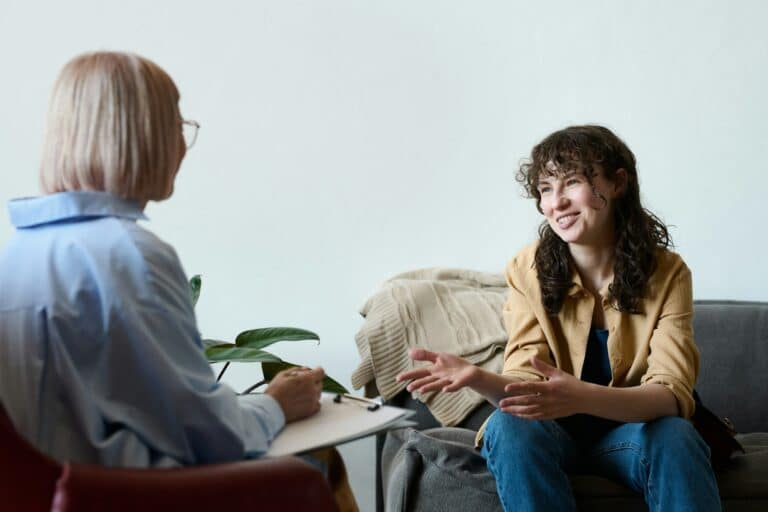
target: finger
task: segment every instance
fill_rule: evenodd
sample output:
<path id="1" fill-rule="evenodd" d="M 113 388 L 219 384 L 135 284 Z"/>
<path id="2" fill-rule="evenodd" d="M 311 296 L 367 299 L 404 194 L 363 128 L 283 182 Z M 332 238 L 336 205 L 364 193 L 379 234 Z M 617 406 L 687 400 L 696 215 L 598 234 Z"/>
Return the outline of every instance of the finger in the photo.
<path id="1" fill-rule="evenodd" d="M 409 351 L 409 355 L 413 360 L 435 362 L 437 359 L 437 353 L 429 351 L 425 349 L 421 348 L 411 348 Z"/>
<path id="2" fill-rule="evenodd" d="M 304 378 L 308 375 L 311 370 L 305 367 L 294 366 L 284 370 L 286 377 L 297 378 Z"/>
<path id="3" fill-rule="evenodd" d="M 547 377 L 551 377 L 556 375 L 561 371 L 554 367 L 534 356 L 530 360 L 533 367 Z"/>
<path id="4" fill-rule="evenodd" d="M 542 413 L 542 408 L 538 405 L 530 405 L 526 406 L 514 406 L 500 407 L 500 411 L 517 416 L 530 416 Z"/>
<path id="5" fill-rule="evenodd" d="M 424 377 L 431 375 L 429 367 L 422 367 L 400 373 L 396 378 L 396 381 L 399 382 L 416 379 Z"/>
<path id="6" fill-rule="evenodd" d="M 418 391 L 421 393 L 425 393 L 433 391 L 439 391 L 444 389 L 446 385 L 450 384 L 450 381 L 446 378 L 440 378 L 431 383 L 421 387 Z"/>
<path id="7" fill-rule="evenodd" d="M 325 373 L 323 368 L 319 366 L 314 369 L 309 371 L 311 374 L 316 381 L 320 381 L 321 382 L 325 377 Z"/>
<path id="8" fill-rule="evenodd" d="M 290 370 L 287 371 L 283 371 L 276 374 L 275 375 L 270 382 L 270 384 L 274 383 L 278 385 L 286 385 L 294 378 L 289 372 Z"/>
<path id="9" fill-rule="evenodd" d="M 304 383 L 305 388 L 312 396 L 319 395 L 323 387 L 323 383 L 322 379 L 318 380 L 311 376 L 307 375 L 304 379 L 303 383 Z"/>
<path id="10" fill-rule="evenodd" d="M 538 413 L 536 414 L 515 414 L 516 417 L 532 421 L 540 421 L 552 419 L 557 419 L 542 413 Z"/>
<path id="11" fill-rule="evenodd" d="M 534 394 L 532 395 L 525 395 L 510 397 L 506 397 L 499 401 L 499 407 L 518 406 L 540 404 L 542 400 L 542 396 Z"/>
<path id="12" fill-rule="evenodd" d="M 320 394 L 314 390 L 312 390 L 304 394 L 301 398 L 302 407 L 308 410 L 312 410 L 313 409 L 320 404 Z"/>
<path id="13" fill-rule="evenodd" d="M 315 384 L 322 383 L 322 377 L 318 377 L 318 374 L 311 370 L 309 371 L 294 373 L 292 376 L 293 379 L 303 385 L 305 384 L 314 388 Z"/>
<path id="14" fill-rule="evenodd" d="M 527 382 L 516 382 L 510 383 L 505 386 L 505 392 L 511 395 L 517 396 L 524 395 L 533 395 L 544 392 L 544 383 L 529 381 Z"/>
<path id="15" fill-rule="evenodd" d="M 411 392 L 415 390 L 421 391 L 422 387 L 435 381 L 439 379 L 439 377 L 428 375 L 428 376 L 415 380 L 408 384 L 406 389 Z"/>
<path id="16" fill-rule="evenodd" d="M 456 380 L 452 382 L 451 382 L 442 388 L 443 393 L 444 392 L 455 392 L 461 389 L 465 386 L 465 383 L 461 380 Z"/>

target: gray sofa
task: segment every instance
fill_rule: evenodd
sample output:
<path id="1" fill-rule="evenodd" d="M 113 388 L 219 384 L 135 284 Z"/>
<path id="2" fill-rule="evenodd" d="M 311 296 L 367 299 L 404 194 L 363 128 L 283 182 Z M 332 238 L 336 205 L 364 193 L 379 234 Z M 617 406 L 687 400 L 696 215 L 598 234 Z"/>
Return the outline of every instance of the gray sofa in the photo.
<path id="1" fill-rule="evenodd" d="M 727 301 L 696 301 L 695 306 L 694 332 L 701 354 L 701 369 L 697 389 L 705 405 L 721 416 L 731 419 L 740 433 L 738 437 L 746 449 L 746 454 L 737 454 L 727 467 L 717 473 L 724 511 L 768 511 L 768 303 Z M 457 427 L 442 429 L 425 406 L 403 392 L 388 403 L 416 410 L 417 427 L 392 431 L 378 439 L 378 475 L 379 479 L 378 510 L 415 512 L 456 510 L 501 511 L 494 479 L 486 468 L 484 460 L 473 447 L 475 431 L 493 410 L 490 404 L 480 406 Z M 641 496 L 618 484 L 596 476 L 573 476 L 572 483 L 580 510 L 633 512 L 648 510 Z"/>

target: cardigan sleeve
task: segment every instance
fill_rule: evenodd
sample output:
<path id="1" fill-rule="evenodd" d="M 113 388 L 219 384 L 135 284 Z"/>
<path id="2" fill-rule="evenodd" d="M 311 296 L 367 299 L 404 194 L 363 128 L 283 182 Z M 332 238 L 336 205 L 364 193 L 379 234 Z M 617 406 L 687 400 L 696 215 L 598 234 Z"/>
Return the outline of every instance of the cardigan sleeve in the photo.
<path id="1" fill-rule="evenodd" d="M 677 401 L 680 416 L 690 419 L 696 406 L 692 395 L 699 368 L 699 352 L 694 342 L 692 325 L 693 313 L 692 286 L 691 272 L 682 260 L 678 259 L 678 264 L 673 266 L 670 277 L 664 290 L 664 299 L 657 322 L 649 343 L 648 369 L 641 379 L 642 384 L 662 384 L 673 393 Z"/>

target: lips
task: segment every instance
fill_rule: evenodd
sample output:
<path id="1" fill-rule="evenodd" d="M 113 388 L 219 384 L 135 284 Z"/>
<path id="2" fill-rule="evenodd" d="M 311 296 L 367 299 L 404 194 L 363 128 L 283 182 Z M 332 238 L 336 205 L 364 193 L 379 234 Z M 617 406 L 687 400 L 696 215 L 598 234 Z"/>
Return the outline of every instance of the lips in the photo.
<path id="1" fill-rule="evenodd" d="M 557 217 L 556 220 L 557 225 L 562 229 L 567 229 L 573 225 L 576 221 L 579 213 L 572 213 Z"/>

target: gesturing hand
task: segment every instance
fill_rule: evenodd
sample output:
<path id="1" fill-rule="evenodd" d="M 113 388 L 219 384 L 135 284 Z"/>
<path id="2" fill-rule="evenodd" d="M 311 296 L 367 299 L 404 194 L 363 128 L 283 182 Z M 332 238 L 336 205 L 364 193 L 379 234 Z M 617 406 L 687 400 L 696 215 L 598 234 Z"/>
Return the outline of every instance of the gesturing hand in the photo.
<path id="1" fill-rule="evenodd" d="M 522 418 L 540 420 L 550 420 L 572 415 L 581 412 L 581 398 L 585 383 L 577 378 L 534 357 L 530 360 L 533 367 L 545 376 L 546 381 L 536 381 L 514 382 L 505 386 L 505 391 L 509 396 L 499 401 L 499 407 L 502 411 Z"/>
<path id="2" fill-rule="evenodd" d="M 437 353 L 418 348 L 412 348 L 409 352 L 409 356 L 416 361 L 427 361 L 433 364 L 400 373 L 396 378 L 397 382 L 411 380 L 406 389 L 411 392 L 418 392 L 423 393 L 438 390 L 445 392 L 451 392 L 456 391 L 469 384 L 475 375 L 477 368 L 467 361 L 457 356 L 446 353 Z"/>
<path id="3" fill-rule="evenodd" d="M 271 396 L 278 402 L 284 413 L 287 423 L 310 416 L 319 411 L 320 407 L 319 403 L 322 387 L 322 381 L 325 375 L 321 367 L 311 369 L 304 367 L 297 367 L 284 370 L 275 375 L 265 393 Z"/>

